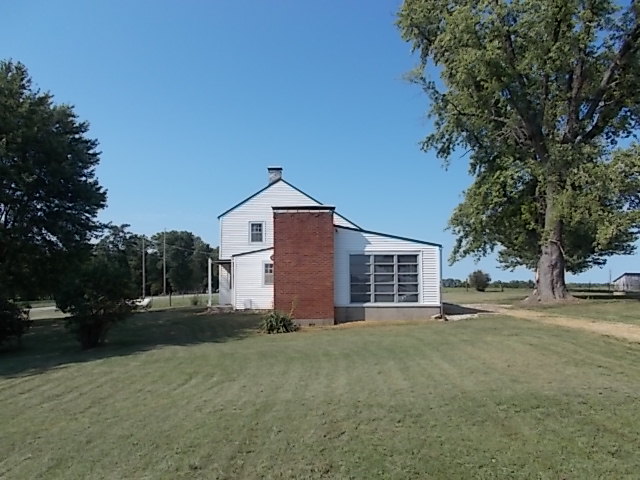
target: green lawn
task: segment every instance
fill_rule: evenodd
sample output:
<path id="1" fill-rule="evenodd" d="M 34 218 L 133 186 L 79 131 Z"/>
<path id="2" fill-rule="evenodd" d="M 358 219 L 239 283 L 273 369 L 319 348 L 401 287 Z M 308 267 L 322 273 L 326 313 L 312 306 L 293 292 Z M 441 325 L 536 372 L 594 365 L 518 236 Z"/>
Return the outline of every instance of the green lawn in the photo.
<path id="1" fill-rule="evenodd" d="M 14 479 L 108 479 L 395 478 L 512 478 L 533 479 L 636 478 L 640 467 L 640 410 L 636 401 L 640 385 L 640 346 L 592 334 L 503 317 L 487 317 L 459 322 L 344 327 L 306 330 L 295 334 L 271 336 L 255 334 L 256 317 L 246 315 L 204 316 L 185 309 L 141 314 L 114 331 L 109 345 L 94 352 L 80 352 L 57 320 L 40 322 L 24 340 L 24 351 L 0 355 L 0 478 Z"/>
<path id="2" fill-rule="evenodd" d="M 480 304 L 484 303 L 503 304 L 513 304 L 524 300 L 532 291 L 528 289 L 515 289 L 505 288 L 504 291 L 489 289 L 483 293 L 471 288 L 468 289 L 464 288 L 442 288 L 442 297 L 444 302 L 456 304 Z"/>
<path id="3" fill-rule="evenodd" d="M 640 325 L 640 300 L 636 299 L 624 299 L 591 300 L 584 300 L 576 304 L 556 305 L 535 308 L 538 310 L 559 315 L 563 315 L 573 317 L 579 317 L 597 321 L 620 322 Z"/>
<path id="4" fill-rule="evenodd" d="M 199 305 L 200 306 L 206 306 L 208 301 L 208 294 L 194 294 L 172 295 L 170 303 L 169 296 L 157 296 L 153 297 L 152 309 L 159 309 L 168 308 L 171 302 L 171 307 L 179 307 Z M 212 296 L 212 304 L 217 305 L 219 295 L 215 292 Z"/>

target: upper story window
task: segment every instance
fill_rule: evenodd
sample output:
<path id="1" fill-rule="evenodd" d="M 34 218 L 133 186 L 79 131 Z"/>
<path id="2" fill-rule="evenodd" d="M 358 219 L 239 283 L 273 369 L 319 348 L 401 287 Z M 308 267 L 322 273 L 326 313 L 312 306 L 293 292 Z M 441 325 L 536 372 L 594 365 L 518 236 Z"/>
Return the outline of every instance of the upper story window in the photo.
<path id="1" fill-rule="evenodd" d="M 351 303 L 413 303 L 418 302 L 419 281 L 418 276 L 418 254 L 379 254 L 377 255 L 350 255 L 350 285 Z"/>
<path id="2" fill-rule="evenodd" d="M 264 243 L 265 231 L 265 226 L 264 222 L 249 222 L 249 243 Z"/>

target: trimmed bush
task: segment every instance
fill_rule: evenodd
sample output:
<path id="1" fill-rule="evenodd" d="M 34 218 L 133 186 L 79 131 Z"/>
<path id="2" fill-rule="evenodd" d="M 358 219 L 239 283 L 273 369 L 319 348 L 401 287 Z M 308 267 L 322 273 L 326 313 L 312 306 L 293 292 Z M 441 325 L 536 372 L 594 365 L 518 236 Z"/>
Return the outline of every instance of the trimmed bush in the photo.
<path id="1" fill-rule="evenodd" d="M 0 298 L 0 345 L 13 338 L 20 342 L 22 335 L 30 328 L 32 321 L 30 320 L 28 310 L 21 307 L 8 299 Z"/>
<path id="2" fill-rule="evenodd" d="M 298 328 L 291 315 L 277 311 L 273 311 L 264 316 L 261 323 L 260 330 L 268 334 L 288 333 L 295 332 Z"/>
<path id="3" fill-rule="evenodd" d="M 488 286 L 491 280 L 490 276 L 482 271 L 478 270 L 470 274 L 468 279 L 469 285 L 477 290 L 477 291 L 484 292 Z"/>
<path id="4" fill-rule="evenodd" d="M 79 341 L 83 349 L 94 348 L 105 343 L 107 334 L 114 325 L 126 319 L 131 313 L 134 307 L 133 299 L 136 294 L 135 287 L 131 281 L 131 272 L 126 253 L 126 247 L 131 243 L 131 236 L 122 228 L 111 228 L 110 232 L 94 246 L 92 254 L 80 265 L 74 273 L 61 281 L 55 297 L 58 308 L 71 316 L 67 319 L 67 326 Z"/>

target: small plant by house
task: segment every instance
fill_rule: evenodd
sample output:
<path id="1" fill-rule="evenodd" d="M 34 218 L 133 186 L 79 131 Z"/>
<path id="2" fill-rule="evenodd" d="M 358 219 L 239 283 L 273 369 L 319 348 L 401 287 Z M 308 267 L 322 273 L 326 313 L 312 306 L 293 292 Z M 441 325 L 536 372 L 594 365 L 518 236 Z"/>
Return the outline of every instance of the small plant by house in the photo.
<path id="1" fill-rule="evenodd" d="M 260 329 L 263 333 L 272 334 L 295 332 L 298 328 L 291 315 L 277 311 L 273 311 L 264 316 L 261 322 Z"/>

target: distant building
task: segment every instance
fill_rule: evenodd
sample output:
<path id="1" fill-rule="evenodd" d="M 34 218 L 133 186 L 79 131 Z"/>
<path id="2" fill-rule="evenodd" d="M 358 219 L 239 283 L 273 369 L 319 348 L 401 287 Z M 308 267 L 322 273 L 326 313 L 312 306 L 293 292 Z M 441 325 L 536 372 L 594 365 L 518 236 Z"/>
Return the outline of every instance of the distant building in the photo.
<path id="1" fill-rule="evenodd" d="M 640 273 L 624 273 L 618 277 L 612 282 L 614 287 L 616 291 L 633 292 L 640 292 Z"/>

